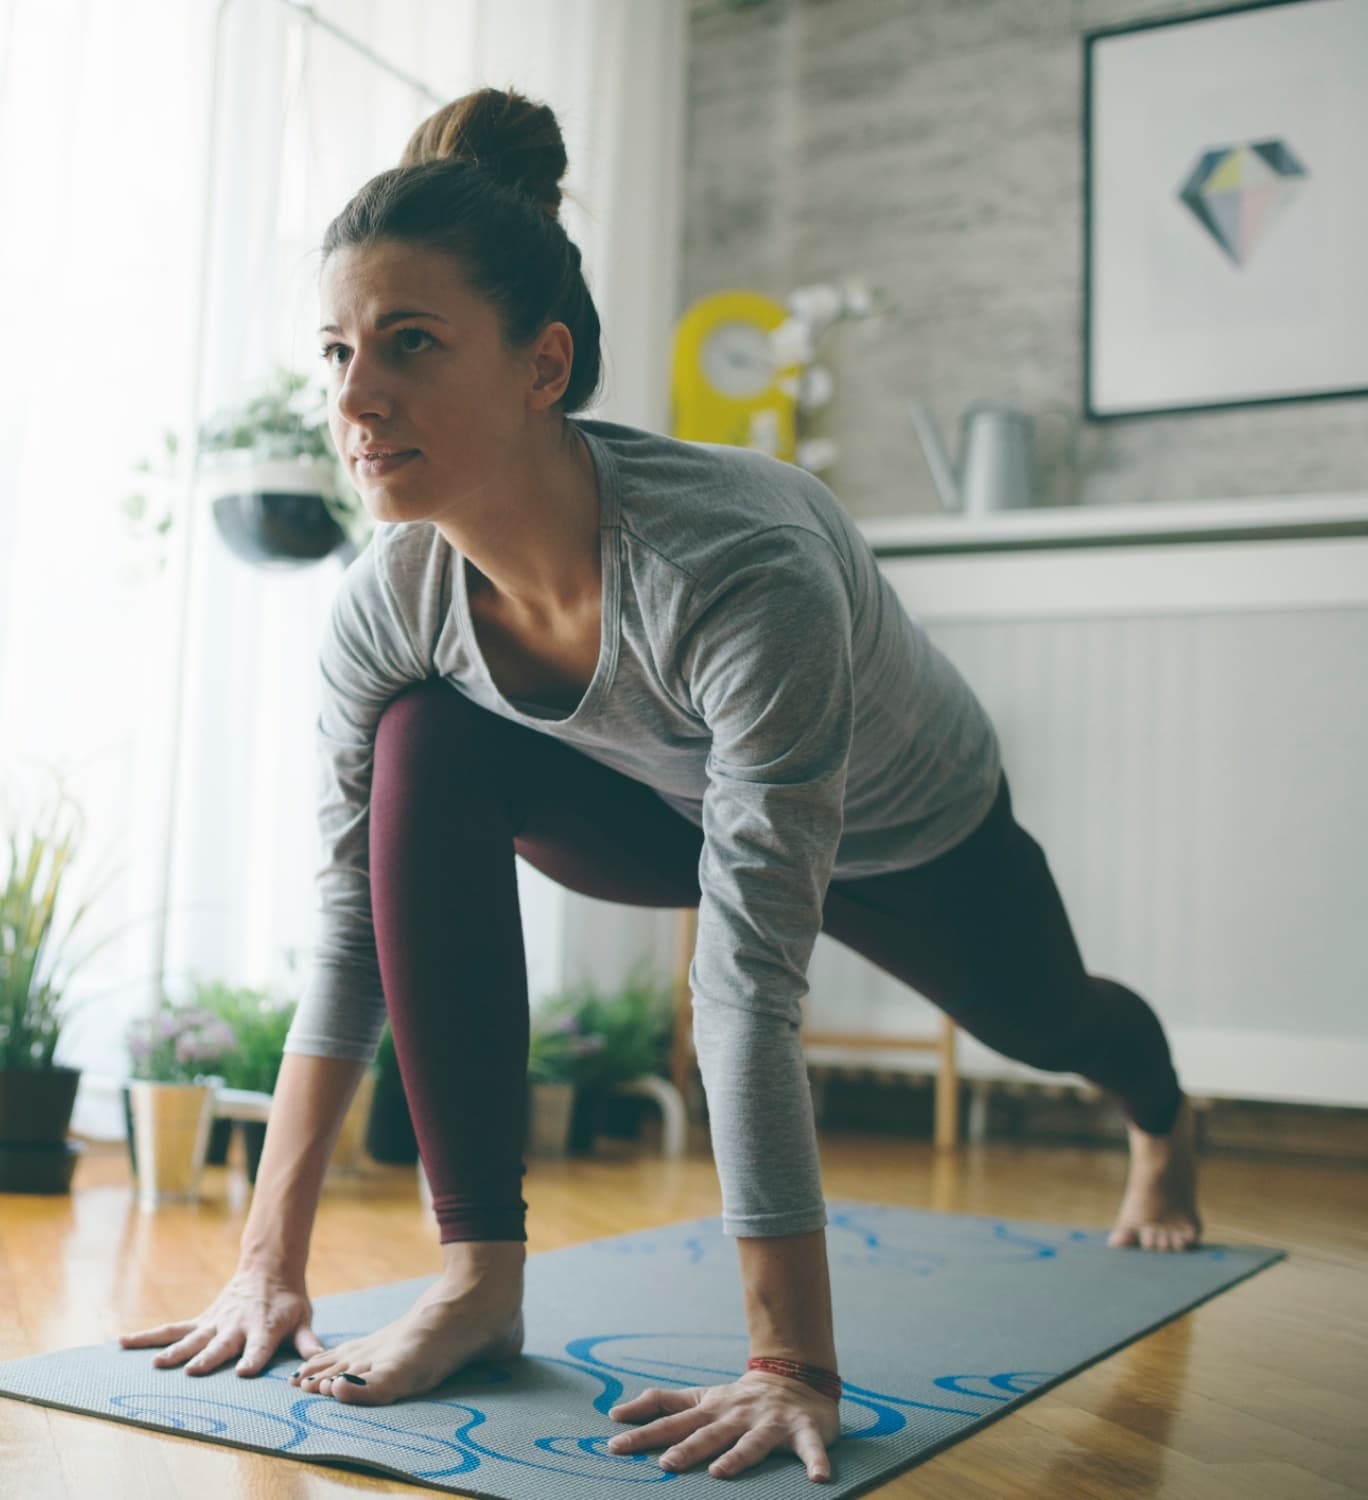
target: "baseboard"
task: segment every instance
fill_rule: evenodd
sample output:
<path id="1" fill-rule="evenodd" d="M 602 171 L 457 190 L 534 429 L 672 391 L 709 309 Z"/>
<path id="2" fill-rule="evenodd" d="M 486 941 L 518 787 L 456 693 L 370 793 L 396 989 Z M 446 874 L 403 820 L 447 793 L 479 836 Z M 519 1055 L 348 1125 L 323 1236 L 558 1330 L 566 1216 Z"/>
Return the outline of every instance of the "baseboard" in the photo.
<path id="1" fill-rule="evenodd" d="M 1204 1154 L 1225 1153 L 1311 1158 L 1368 1165 L 1368 1110 L 1262 1101 L 1193 1098 L 1199 1146 Z M 1015 1081 L 987 1084 L 984 1140 L 1126 1146 L 1126 1123 L 1115 1105 L 1086 1085 Z M 814 1102 L 822 1130 L 856 1130 L 932 1139 L 934 1123 L 934 1090 L 932 1076 L 843 1067 L 812 1068 Z M 960 1081 L 960 1137 L 968 1142 L 972 1081 Z"/>

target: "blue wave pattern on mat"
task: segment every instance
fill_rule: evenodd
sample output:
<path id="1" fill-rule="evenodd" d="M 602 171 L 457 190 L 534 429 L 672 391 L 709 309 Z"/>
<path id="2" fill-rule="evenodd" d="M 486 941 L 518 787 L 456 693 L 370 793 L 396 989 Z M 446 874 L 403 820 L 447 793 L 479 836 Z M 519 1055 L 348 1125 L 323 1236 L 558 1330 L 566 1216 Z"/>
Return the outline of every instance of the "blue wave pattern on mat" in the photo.
<path id="1" fill-rule="evenodd" d="M 549 1461 L 555 1458 L 592 1460 L 597 1482 L 659 1482 L 680 1478 L 657 1468 L 652 1454 L 620 1455 L 607 1452 L 606 1443 L 623 1425 L 613 1423 L 605 1433 L 539 1435 L 532 1441 L 549 1459 L 533 1459 L 523 1451 L 498 1446 L 492 1435 L 483 1442 L 473 1435 L 492 1415 L 476 1405 L 449 1398 L 422 1397 L 385 1407 L 349 1407 L 328 1397 L 305 1395 L 289 1403 L 286 1414 L 271 1414 L 255 1403 L 145 1390 L 111 1398 L 110 1411 L 125 1418 L 195 1435 L 234 1440 L 284 1454 L 298 1449 L 312 1436 L 331 1435 L 364 1440 L 373 1459 L 378 1449 L 390 1465 L 423 1479 L 452 1478 L 480 1467 L 481 1459 L 495 1459 L 517 1466 L 565 1474 L 585 1474 L 586 1464 Z M 587 1400 L 588 1407 L 604 1415 L 627 1395 L 628 1387 L 617 1375 L 645 1377 L 649 1384 L 710 1385 L 736 1379 L 744 1368 L 744 1337 L 740 1337 L 741 1359 L 730 1366 L 688 1364 L 675 1360 L 610 1361 L 593 1352 L 601 1345 L 658 1338 L 677 1345 L 680 1335 L 599 1335 L 572 1341 L 569 1359 L 525 1355 L 540 1364 L 558 1366 L 597 1383 L 598 1393 Z M 951 1413 L 972 1420 L 984 1415 L 981 1406 L 938 1405 L 849 1385 L 842 1403 L 842 1443 L 892 1434 L 908 1425 L 898 1406 Z M 1013 1372 L 996 1375 L 941 1376 L 936 1383 L 978 1400 L 1006 1402 L 1050 1378 L 1045 1372 Z M 478 1378 L 483 1385 L 513 1379 L 510 1370 L 496 1366 L 470 1366 L 456 1379 Z M 288 1366 L 279 1366 L 258 1377 L 295 1392 L 288 1382 Z M 263 1444 L 259 1424 L 265 1420 L 279 1431 L 279 1442 Z M 421 1409 L 431 1418 L 416 1428 L 407 1415 Z M 851 1424 L 851 1408 L 869 1413 L 865 1422 Z M 990 1391 L 965 1389 L 966 1380 L 995 1388 Z M 650 1461 L 652 1473 L 623 1473 Z M 573 1386 L 561 1390 L 560 1399 L 574 1399 Z M 325 1340 L 332 1346 L 350 1334 Z"/>
<path id="2" fill-rule="evenodd" d="M 659 1448 L 629 1456 L 607 1452 L 607 1440 L 630 1426 L 607 1418 L 611 1407 L 649 1387 L 713 1386 L 739 1377 L 748 1351 L 735 1245 L 712 1217 L 531 1256 L 527 1274 L 528 1346 L 520 1359 L 469 1365 L 427 1395 L 384 1406 L 357 1406 L 298 1391 L 287 1379 L 298 1358 L 280 1359 L 259 1376 L 245 1381 L 228 1366 L 200 1378 L 150 1366 L 150 1350 L 122 1350 L 115 1342 L 0 1364 L 0 1393 L 301 1459 L 361 1464 L 440 1488 L 515 1500 L 601 1495 L 609 1485 L 682 1484 L 717 1493 L 704 1463 L 677 1474 L 658 1468 Z M 841 1440 L 832 1447 L 832 1496 L 895 1472 L 1282 1255 L 1279 1251 L 1211 1246 L 1180 1256 L 1108 1250 L 1105 1231 L 830 1200 L 827 1239 L 844 1391 Z M 316 1299 L 314 1325 L 328 1348 L 369 1332 L 402 1314 L 434 1277 Z M 747 1471 L 754 1494 L 779 1497 L 811 1494 L 801 1461 L 782 1452 Z M 606 1311 L 616 1326 L 585 1333 Z"/>

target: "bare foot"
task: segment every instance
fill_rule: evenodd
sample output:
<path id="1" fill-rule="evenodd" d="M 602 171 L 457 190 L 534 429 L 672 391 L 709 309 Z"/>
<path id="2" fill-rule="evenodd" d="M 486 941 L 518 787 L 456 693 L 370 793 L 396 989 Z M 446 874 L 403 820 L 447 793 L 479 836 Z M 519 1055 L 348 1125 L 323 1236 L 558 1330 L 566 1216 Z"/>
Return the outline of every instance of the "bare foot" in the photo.
<path id="1" fill-rule="evenodd" d="M 1106 1244 L 1113 1249 L 1139 1244 L 1143 1249 L 1184 1250 L 1199 1244 L 1202 1226 L 1196 1204 L 1196 1164 L 1195 1123 L 1190 1103 L 1185 1095 L 1171 1132 L 1166 1137 L 1147 1133 L 1128 1121 L 1131 1157 L 1128 1179 L 1118 1218 Z"/>
<path id="2" fill-rule="evenodd" d="M 329 1395 L 347 1404 L 380 1405 L 427 1392 L 465 1365 L 481 1360 L 501 1360 L 516 1357 L 523 1348 L 522 1271 L 472 1277 L 446 1270 L 403 1317 L 369 1335 L 346 1341 L 305 1361 L 289 1380 L 310 1393 Z M 345 1378 L 343 1371 L 366 1382 L 361 1385 Z"/>

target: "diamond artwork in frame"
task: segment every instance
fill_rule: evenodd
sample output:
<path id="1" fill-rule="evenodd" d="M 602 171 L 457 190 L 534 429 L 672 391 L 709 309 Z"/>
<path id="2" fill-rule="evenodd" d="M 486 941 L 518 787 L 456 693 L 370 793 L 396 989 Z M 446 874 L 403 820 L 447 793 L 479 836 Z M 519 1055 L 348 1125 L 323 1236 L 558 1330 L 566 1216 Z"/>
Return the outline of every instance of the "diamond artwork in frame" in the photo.
<path id="1" fill-rule="evenodd" d="M 1368 136 L 1368 0 L 1262 0 L 1258 3 L 1084 33 L 1084 410 L 1091 421 L 1368 394 L 1368 178 L 1361 145 Z"/>

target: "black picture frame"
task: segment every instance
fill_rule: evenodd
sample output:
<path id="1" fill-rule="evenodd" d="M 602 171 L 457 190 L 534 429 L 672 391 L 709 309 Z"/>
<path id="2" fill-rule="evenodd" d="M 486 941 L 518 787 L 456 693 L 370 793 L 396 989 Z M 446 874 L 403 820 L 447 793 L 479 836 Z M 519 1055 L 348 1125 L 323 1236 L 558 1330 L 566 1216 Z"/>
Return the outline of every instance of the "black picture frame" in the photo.
<path id="1" fill-rule="evenodd" d="M 1368 395 L 1368 177 L 1362 166 L 1362 141 L 1368 138 L 1368 0 L 1251 0 L 1245 3 L 1084 32 L 1083 413 L 1090 423 Z M 1313 90 L 1308 55 L 1334 86 Z M 1203 196 L 1202 185 L 1225 176 L 1226 196 Z M 1365 44 L 1342 54 L 1346 30 Z M 1318 312 L 1297 322 L 1297 302 Z M 1361 70 L 1364 87 L 1349 95 Z"/>

